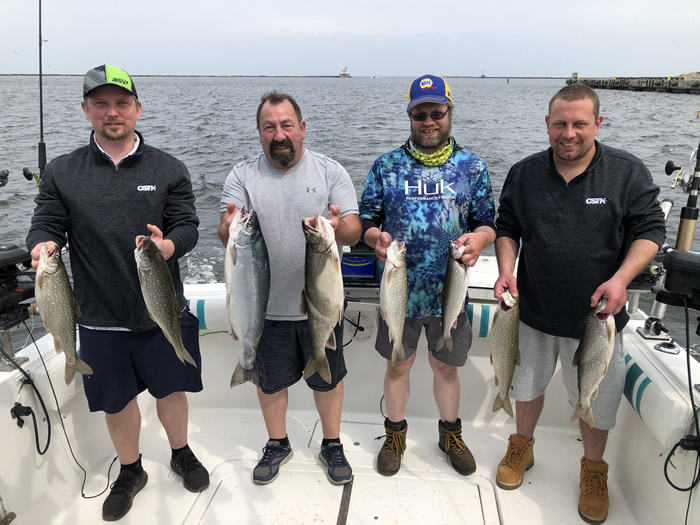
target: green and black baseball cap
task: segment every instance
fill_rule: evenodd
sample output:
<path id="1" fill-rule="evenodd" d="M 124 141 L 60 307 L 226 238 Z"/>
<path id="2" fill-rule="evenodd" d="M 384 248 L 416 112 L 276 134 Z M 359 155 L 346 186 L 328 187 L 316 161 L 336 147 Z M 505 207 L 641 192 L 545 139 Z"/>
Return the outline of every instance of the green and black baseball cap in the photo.
<path id="1" fill-rule="evenodd" d="M 85 99 L 91 91 L 103 85 L 116 85 L 126 90 L 138 99 L 137 92 L 132 79 L 126 71 L 117 67 L 105 64 L 93 68 L 88 71 L 84 77 L 83 96 Z"/>

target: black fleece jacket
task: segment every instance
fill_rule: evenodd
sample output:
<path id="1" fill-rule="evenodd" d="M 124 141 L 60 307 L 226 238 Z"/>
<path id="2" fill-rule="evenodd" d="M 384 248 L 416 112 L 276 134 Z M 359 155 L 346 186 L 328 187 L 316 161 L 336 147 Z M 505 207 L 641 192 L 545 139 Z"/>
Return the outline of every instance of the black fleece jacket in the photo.
<path id="1" fill-rule="evenodd" d="M 199 220 L 196 214 L 190 176 L 184 164 L 165 152 L 144 144 L 143 138 L 139 133 L 140 145 L 134 154 L 125 158 L 116 166 L 96 145 L 93 132 L 88 145 L 55 159 L 47 165 L 35 202 L 36 207 L 26 242 L 28 251 L 40 242 L 53 241 L 62 246 L 68 241 L 74 293 L 81 310 L 78 322 L 85 326 L 124 327 L 136 331 L 145 331 L 156 326 L 147 312 L 140 289 L 134 252 L 136 235 L 150 235 L 145 225 L 153 224 L 162 229 L 164 237 L 173 241 L 175 252 L 168 262 L 180 305 L 186 305 L 177 259 L 194 248 L 197 241 Z"/>
<path id="2" fill-rule="evenodd" d="M 621 150 L 602 145 L 596 141 L 596 154 L 585 172 L 567 184 L 555 169 L 551 148 L 531 156 L 514 165 L 508 173 L 501 195 L 496 225 L 498 237 L 510 237 L 521 244 L 517 273 L 521 322 L 550 335 L 574 338 L 582 337 L 585 319 L 590 310 L 590 298 L 598 286 L 610 278 L 620 266 L 632 242 L 638 239 L 647 239 L 661 246 L 665 237 L 664 217 L 658 201 L 659 189 L 653 182 L 650 172 L 639 159 Z M 615 318 L 618 332 L 630 319 L 624 308 Z"/>

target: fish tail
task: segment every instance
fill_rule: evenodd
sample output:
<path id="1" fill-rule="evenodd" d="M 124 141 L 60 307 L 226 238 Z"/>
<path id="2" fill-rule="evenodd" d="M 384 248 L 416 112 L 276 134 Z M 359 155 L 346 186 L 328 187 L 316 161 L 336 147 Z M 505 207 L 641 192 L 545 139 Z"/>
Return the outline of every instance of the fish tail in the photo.
<path id="1" fill-rule="evenodd" d="M 329 365 L 327 359 L 317 358 L 312 355 L 309 359 L 304 369 L 303 377 L 307 379 L 317 372 L 327 383 L 331 384 L 331 375 Z"/>
<path id="2" fill-rule="evenodd" d="M 391 364 L 393 368 L 397 361 L 405 361 L 406 357 L 404 348 L 403 343 L 398 343 L 393 346 L 392 353 Z"/>
<path id="3" fill-rule="evenodd" d="M 64 377 L 66 385 L 70 385 L 72 382 L 74 378 L 76 370 L 76 365 L 70 365 L 67 361 L 65 365 L 65 370 Z"/>
<path id="4" fill-rule="evenodd" d="M 84 375 L 92 375 L 93 371 L 91 367 L 85 362 L 81 359 L 76 357 L 75 370 L 78 372 Z"/>
<path id="5" fill-rule="evenodd" d="M 508 395 L 507 394 L 505 398 L 503 401 L 503 408 L 506 413 L 512 418 L 514 416 L 511 401 Z"/>
<path id="6" fill-rule="evenodd" d="M 230 382 L 230 387 L 245 383 L 247 381 L 249 381 L 256 385 L 259 385 L 259 377 L 257 363 L 249 370 L 244 368 L 238 363 L 235 368 Z"/>
<path id="7" fill-rule="evenodd" d="M 579 418 L 583 419 L 592 429 L 594 426 L 594 419 L 591 406 L 583 407 L 579 401 L 574 408 L 571 418 L 572 422 Z"/>
<path id="8" fill-rule="evenodd" d="M 435 351 L 438 352 L 442 350 L 444 348 L 448 346 L 448 339 L 449 341 L 449 347 L 448 347 L 451 351 L 451 338 L 446 337 L 441 335 L 437 342 Z"/>
<path id="9" fill-rule="evenodd" d="M 189 353 L 182 344 L 179 349 L 176 349 L 177 356 L 184 365 L 186 361 L 196 368 L 198 367 L 195 361 Z"/>
<path id="10" fill-rule="evenodd" d="M 492 410 L 494 412 L 496 412 L 503 407 L 504 404 L 503 401 L 497 393 L 495 400 L 494 398 L 494 400 Z"/>

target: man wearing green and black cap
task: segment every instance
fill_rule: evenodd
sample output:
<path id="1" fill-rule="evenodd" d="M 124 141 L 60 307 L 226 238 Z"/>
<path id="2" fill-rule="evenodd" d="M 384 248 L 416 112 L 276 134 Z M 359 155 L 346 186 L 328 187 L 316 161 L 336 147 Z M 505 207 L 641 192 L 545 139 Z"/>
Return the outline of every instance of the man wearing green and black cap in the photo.
<path id="1" fill-rule="evenodd" d="M 407 111 L 410 122 L 411 135 L 404 145 L 377 158 L 368 175 L 360 204 L 360 214 L 365 242 L 374 248 L 378 258 L 384 263 L 392 240 L 405 242 L 408 292 L 406 317 L 401 340 L 405 355 L 392 365 L 392 350 L 387 323 L 380 318 L 375 348 L 387 361 L 384 388 L 387 416 L 385 420 L 386 439 L 377 459 L 377 470 L 385 476 L 398 473 L 406 446 L 407 425 L 405 412 L 409 397 L 409 373 L 414 362 L 421 332 L 425 330 L 428 346 L 428 359 L 434 375 L 434 394 L 440 417 L 438 424 L 438 446 L 458 473 L 468 475 L 476 470 L 476 461 L 464 442 L 459 411 L 460 387 L 458 368 L 465 364 L 472 339 L 471 327 L 466 315 L 467 297 L 462 297 L 464 304 L 453 324 L 443 327 L 441 294 L 444 290 L 446 270 L 451 253 L 450 241 L 455 241 L 455 248 L 464 248 L 460 260 L 463 265 L 474 266 L 482 250 L 494 242 L 495 236 L 493 195 L 486 165 L 477 155 L 459 146 L 450 134 L 454 106 L 450 89 L 444 78 L 425 74 L 413 81 L 409 90 Z"/>
<path id="2" fill-rule="evenodd" d="M 171 467 L 189 491 L 198 492 L 209 486 L 209 474 L 188 447 L 188 404 L 185 392 L 196 392 L 202 390 L 201 359 L 198 343 L 198 319 L 187 310 L 177 259 L 194 248 L 198 238 L 198 223 L 189 173 L 184 164 L 168 154 L 145 144 L 143 136 L 134 129 L 142 111 L 134 82 L 124 70 L 107 64 L 89 70 L 84 79 L 82 108 L 93 129 L 89 144 L 49 162 L 42 179 L 30 230 L 26 242 L 36 269 L 42 245 L 54 252 L 68 242 L 75 297 L 81 311 L 78 318 L 81 357 L 94 372 L 82 380 L 90 411 L 105 411 L 108 430 L 121 464 L 120 473 L 103 505 L 103 520 L 117 521 L 130 510 L 134 496 L 146 485 L 148 477 L 141 464 L 139 441 L 141 418 L 136 397 L 147 388 L 156 399 L 157 413 L 167 435 L 172 452 Z M 146 233 L 158 244 L 167 262 L 181 310 L 180 325 L 185 347 L 196 363 L 196 367 L 181 363 L 161 330 L 150 317 L 141 292 L 134 255 L 134 239 Z"/>

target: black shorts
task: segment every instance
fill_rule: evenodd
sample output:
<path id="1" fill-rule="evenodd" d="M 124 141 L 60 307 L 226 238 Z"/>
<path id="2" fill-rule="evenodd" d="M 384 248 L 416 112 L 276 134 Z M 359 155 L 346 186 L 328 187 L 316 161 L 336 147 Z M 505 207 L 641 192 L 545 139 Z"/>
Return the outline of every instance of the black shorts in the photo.
<path id="1" fill-rule="evenodd" d="M 406 358 L 410 358 L 416 351 L 422 330 L 425 329 L 428 348 L 434 358 L 443 363 L 456 367 L 461 367 L 466 363 L 468 354 L 472 343 L 472 329 L 466 310 L 458 315 L 456 328 L 450 329 L 453 342 L 453 347 L 451 351 L 444 348 L 439 352 L 435 350 L 438 341 L 442 334 L 442 317 L 427 317 L 419 319 L 406 318 L 402 340 L 404 347 Z M 379 314 L 378 319 L 378 330 L 375 347 L 379 354 L 389 361 L 392 355 L 393 344 L 389 342 L 389 328 Z"/>
<path id="2" fill-rule="evenodd" d="M 80 326 L 80 356 L 95 372 L 90 376 L 82 376 L 90 412 L 103 411 L 110 414 L 118 413 L 133 399 L 147 388 L 155 398 L 160 399 L 175 392 L 200 392 L 203 387 L 201 379 L 201 356 L 199 346 L 199 320 L 186 308 L 180 319 L 181 332 L 184 345 L 197 364 L 196 368 L 189 363 L 183 364 L 159 327 L 143 332 L 104 330 L 96 330 Z"/>
<path id="3" fill-rule="evenodd" d="M 312 342 L 307 320 L 295 321 L 282 321 L 266 320 L 262 336 L 259 342 L 257 354 L 257 360 L 260 376 L 260 389 L 267 394 L 273 394 L 296 383 L 303 375 L 304 368 L 313 351 Z M 305 381 L 312 390 L 323 392 L 333 390 L 347 373 L 344 360 L 342 344 L 343 338 L 343 325 L 341 321 L 334 329 L 336 344 L 336 350 L 326 348 L 326 355 L 328 359 L 331 373 L 331 384 L 327 383 L 319 374 L 315 373 Z"/>

